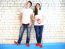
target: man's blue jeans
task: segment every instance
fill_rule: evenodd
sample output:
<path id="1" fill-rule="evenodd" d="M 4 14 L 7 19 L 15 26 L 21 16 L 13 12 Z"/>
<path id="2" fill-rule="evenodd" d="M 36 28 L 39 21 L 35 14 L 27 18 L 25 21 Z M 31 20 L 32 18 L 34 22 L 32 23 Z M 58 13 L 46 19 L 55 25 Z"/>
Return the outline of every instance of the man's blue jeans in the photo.
<path id="1" fill-rule="evenodd" d="M 29 24 L 22 24 L 22 27 L 21 25 L 19 35 L 18 44 L 20 44 L 23 36 L 23 34 L 26 28 L 27 31 L 27 34 L 26 43 L 29 43 L 30 39 L 31 27 L 29 27 Z"/>

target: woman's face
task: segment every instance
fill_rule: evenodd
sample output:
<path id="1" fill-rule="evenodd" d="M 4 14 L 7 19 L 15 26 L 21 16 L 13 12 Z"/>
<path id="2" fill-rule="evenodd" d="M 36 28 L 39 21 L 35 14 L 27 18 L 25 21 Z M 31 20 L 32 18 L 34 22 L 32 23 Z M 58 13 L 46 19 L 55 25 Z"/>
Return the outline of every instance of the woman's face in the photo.
<path id="1" fill-rule="evenodd" d="M 40 4 L 36 4 L 36 7 L 39 11 L 40 7 Z"/>

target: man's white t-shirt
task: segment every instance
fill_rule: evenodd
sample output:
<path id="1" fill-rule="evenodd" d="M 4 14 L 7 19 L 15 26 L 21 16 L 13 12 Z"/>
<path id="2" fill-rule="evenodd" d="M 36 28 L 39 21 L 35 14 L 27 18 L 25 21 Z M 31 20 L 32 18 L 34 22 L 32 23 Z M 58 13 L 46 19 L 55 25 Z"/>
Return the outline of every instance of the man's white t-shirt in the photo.
<path id="1" fill-rule="evenodd" d="M 37 15 L 35 15 L 35 20 L 34 25 L 39 25 L 37 26 L 41 25 L 45 25 L 44 24 L 43 22 L 44 18 L 42 10 L 39 10 Z"/>
<path id="2" fill-rule="evenodd" d="M 32 13 L 33 15 L 33 10 L 30 8 L 23 8 L 21 12 L 22 12 L 22 24 L 26 24 L 30 23 L 30 17 Z"/>

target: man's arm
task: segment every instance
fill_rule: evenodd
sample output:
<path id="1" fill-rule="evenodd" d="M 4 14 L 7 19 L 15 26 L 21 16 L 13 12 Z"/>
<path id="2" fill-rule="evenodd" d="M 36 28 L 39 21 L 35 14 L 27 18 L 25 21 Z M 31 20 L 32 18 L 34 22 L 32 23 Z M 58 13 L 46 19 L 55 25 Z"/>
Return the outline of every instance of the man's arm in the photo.
<path id="1" fill-rule="evenodd" d="M 22 15 L 24 15 L 20 12 L 17 14 L 19 18 L 20 24 L 22 24 Z"/>
<path id="2" fill-rule="evenodd" d="M 34 16 L 32 13 L 30 16 L 30 22 L 29 27 L 33 24 L 33 20 Z"/>
<path id="3" fill-rule="evenodd" d="M 20 13 L 19 18 L 21 24 L 22 22 L 22 13 Z"/>
<path id="4" fill-rule="evenodd" d="M 31 23 L 34 23 L 34 14 L 31 14 L 30 19 L 31 19 Z"/>

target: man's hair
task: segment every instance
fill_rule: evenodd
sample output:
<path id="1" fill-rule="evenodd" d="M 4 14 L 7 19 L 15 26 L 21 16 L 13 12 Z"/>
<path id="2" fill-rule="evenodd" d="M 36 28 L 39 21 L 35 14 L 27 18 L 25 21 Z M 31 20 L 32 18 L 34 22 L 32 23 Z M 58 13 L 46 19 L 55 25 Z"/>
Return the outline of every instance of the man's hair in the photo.
<path id="1" fill-rule="evenodd" d="M 32 7 L 32 2 L 30 1 L 28 1 L 31 5 Z"/>

